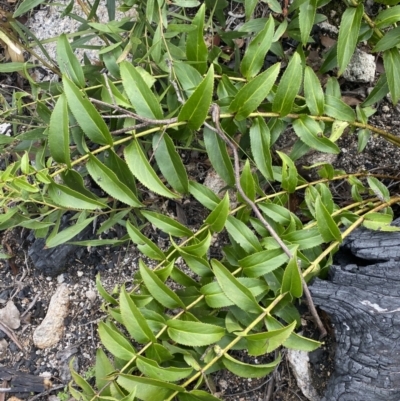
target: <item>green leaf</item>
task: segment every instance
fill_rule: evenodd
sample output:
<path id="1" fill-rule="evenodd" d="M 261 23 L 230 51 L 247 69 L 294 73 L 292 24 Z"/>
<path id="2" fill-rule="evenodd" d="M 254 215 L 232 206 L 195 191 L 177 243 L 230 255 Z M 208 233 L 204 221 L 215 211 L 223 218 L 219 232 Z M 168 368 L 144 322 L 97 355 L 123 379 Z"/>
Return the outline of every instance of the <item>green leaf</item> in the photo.
<path id="1" fill-rule="evenodd" d="M 245 9 L 245 13 L 246 21 L 247 21 L 252 18 L 251 17 L 254 11 L 257 4 L 258 0 L 244 0 Z"/>
<path id="2" fill-rule="evenodd" d="M 199 85 L 203 79 L 201 74 L 195 68 L 190 65 L 183 62 L 174 62 L 173 67 L 180 84 L 187 95 L 190 96 Z M 189 25 L 184 25 L 187 26 Z"/>
<path id="3" fill-rule="evenodd" d="M 138 356 L 136 364 L 140 372 L 149 377 L 155 379 L 160 379 L 164 380 L 168 382 L 173 382 L 181 380 L 189 376 L 193 372 L 193 368 L 184 368 L 172 367 L 174 366 L 164 368 L 159 366 L 157 362 L 142 356 Z"/>
<path id="4" fill-rule="evenodd" d="M 307 145 L 319 151 L 327 153 L 338 154 L 340 150 L 337 145 L 327 138 L 323 136 L 323 131 L 318 123 L 307 115 L 301 115 L 298 119 L 293 120 L 293 127 L 295 131 L 297 136 Z"/>
<path id="5" fill-rule="evenodd" d="M 192 231 L 178 222 L 171 218 L 165 215 L 149 211 L 142 211 L 143 216 L 153 224 L 159 229 L 164 232 L 176 237 L 183 237 L 187 236 L 191 237 L 193 235 Z"/>
<path id="6" fill-rule="evenodd" d="M 96 388 L 100 389 L 104 388 L 100 395 L 105 396 L 110 396 L 111 394 L 109 386 L 107 384 L 111 381 L 106 380 L 106 376 L 115 370 L 114 367 L 107 357 L 102 348 L 98 348 L 96 352 L 95 375 L 96 384 Z"/>
<path id="7" fill-rule="evenodd" d="M 301 298 L 303 291 L 301 278 L 297 260 L 297 252 L 295 252 L 285 269 L 283 277 L 282 284 L 281 293 L 289 292 L 294 298 Z"/>
<path id="8" fill-rule="evenodd" d="M 274 370 L 277 365 L 279 364 L 281 359 L 280 356 L 275 360 L 269 364 L 265 364 L 253 365 L 242 362 L 233 358 L 229 354 L 224 354 L 222 361 L 225 367 L 231 372 L 240 377 L 249 378 L 259 378 L 264 377 Z"/>
<path id="9" fill-rule="evenodd" d="M 264 332 L 247 335 L 245 337 L 247 341 L 249 355 L 255 356 L 259 356 L 264 355 L 273 351 L 279 347 L 288 339 L 290 335 L 296 327 L 296 321 L 293 321 L 291 324 L 283 328 Z"/>
<path id="10" fill-rule="evenodd" d="M 392 103 L 396 105 L 400 98 L 400 57 L 399 50 L 396 48 L 389 49 L 391 50 L 386 50 L 383 54 L 383 58 L 386 75 L 387 79 L 387 83 L 390 91 Z"/>
<path id="11" fill-rule="evenodd" d="M 85 209 L 89 210 L 93 210 L 97 208 L 105 208 L 107 205 L 95 199 L 86 196 L 77 191 L 71 189 L 65 186 L 57 184 L 53 182 L 49 185 L 48 190 L 48 194 L 51 199 L 55 204 L 66 208 Z"/>
<path id="12" fill-rule="evenodd" d="M 321 84 L 317 76 L 310 66 L 305 66 L 304 85 L 304 93 L 307 105 L 312 115 L 320 116 L 324 114 L 324 102 L 325 104 L 324 94 L 322 89 Z"/>
<path id="13" fill-rule="evenodd" d="M 196 15 L 193 19 L 191 23 L 192 25 L 197 27 L 195 30 L 191 31 L 187 34 L 186 47 L 186 52 L 187 60 L 192 63 L 194 68 L 195 68 L 202 74 L 206 73 L 207 65 L 207 59 L 208 55 L 207 48 L 206 44 L 204 40 L 204 27 L 205 7 L 204 3 L 199 9 Z"/>
<path id="14" fill-rule="evenodd" d="M 388 8 L 386 8 L 379 12 L 379 13 L 374 22 L 378 28 L 383 29 L 381 28 L 386 28 L 399 21 L 400 21 L 400 5 L 396 5 L 396 6 Z"/>
<path id="15" fill-rule="evenodd" d="M 123 336 L 115 326 L 110 323 L 107 324 L 101 321 L 98 326 L 98 332 L 102 343 L 107 350 L 116 357 L 124 361 L 129 361 L 136 355 L 136 351 L 129 341 Z"/>
<path id="16" fill-rule="evenodd" d="M 360 153 L 364 150 L 366 146 L 371 135 L 371 131 L 367 129 L 360 129 L 357 134 L 358 138 L 358 142 L 357 151 Z"/>
<path id="17" fill-rule="evenodd" d="M 374 52 L 382 52 L 397 46 L 399 44 L 400 38 L 400 27 L 397 27 L 385 33 L 385 35 L 377 42 L 375 46 L 372 50 Z"/>
<path id="18" fill-rule="evenodd" d="M 218 282 L 224 293 L 233 303 L 246 312 L 253 313 L 257 313 L 262 312 L 262 309 L 251 292 L 234 277 L 230 271 L 217 260 L 213 259 L 211 263 L 213 270 Z"/>
<path id="19" fill-rule="evenodd" d="M 54 160 L 59 163 L 66 163 L 69 169 L 71 167 L 70 152 L 69 143 L 70 145 L 69 130 L 69 123 L 67 102 L 64 94 L 61 94 L 55 106 L 50 119 L 48 141 L 50 153 Z"/>
<path id="20" fill-rule="evenodd" d="M 294 53 L 280 81 L 272 106 L 272 111 L 275 112 L 280 113 L 281 116 L 285 116 L 292 111 L 293 105 L 296 95 L 297 95 L 301 85 L 303 76 L 303 69 L 300 55 L 298 53 Z"/>
<path id="21" fill-rule="evenodd" d="M 176 343 L 193 347 L 200 346 L 207 346 L 220 340 L 225 334 L 225 328 L 218 326 L 199 322 L 176 320 L 168 320 L 166 323 L 168 327 L 168 333 L 171 339 L 176 342 Z"/>
<path id="22" fill-rule="evenodd" d="M 212 64 L 204 79 L 189 98 L 184 104 L 178 116 L 178 121 L 188 121 L 188 127 L 194 130 L 199 129 L 204 122 L 207 116 L 209 108 L 211 103 L 214 83 L 214 68 Z"/>
<path id="23" fill-rule="evenodd" d="M 210 160 L 213 167 L 218 174 L 229 186 L 233 186 L 235 183 L 235 179 L 233 167 L 227 151 L 225 142 L 213 131 L 206 127 L 205 127 L 203 131 L 204 141 L 208 156 Z"/>
<path id="24" fill-rule="evenodd" d="M 127 293 L 124 285 L 120 293 L 120 308 L 122 320 L 125 326 L 129 333 L 134 339 L 136 341 L 140 343 L 157 342 L 157 340 L 153 333 L 149 327 L 146 320 L 143 316 L 140 311 Z"/>
<path id="25" fill-rule="evenodd" d="M 146 187 L 157 194 L 174 199 L 179 198 L 179 196 L 168 189 L 160 180 L 148 161 L 137 140 L 133 140 L 124 150 L 125 159 L 130 169 L 136 178 Z"/>
<path id="26" fill-rule="evenodd" d="M 114 198 L 130 206 L 135 207 L 139 207 L 143 206 L 137 198 L 135 194 L 123 183 L 121 182 L 116 174 L 97 159 L 96 157 L 89 153 L 89 159 L 86 165 L 89 173 L 93 179 L 97 184 L 101 188 L 108 194 Z"/>
<path id="27" fill-rule="evenodd" d="M 140 116 L 155 119 L 163 119 L 163 114 L 159 101 L 148 86 L 139 71 L 130 63 L 126 61 L 123 61 L 120 67 L 122 82 L 126 93 L 135 110 Z"/>
<path id="28" fill-rule="evenodd" d="M 21 3 L 20 3 L 16 11 L 14 12 L 13 17 L 14 18 L 16 18 L 26 13 L 40 4 L 44 2 L 44 0 L 25 0 Z"/>
<path id="29" fill-rule="evenodd" d="M 280 248 L 278 249 L 266 250 L 254 253 L 240 260 L 239 261 L 239 266 L 243 268 L 243 272 L 246 276 L 251 277 L 259 277 L 263 275 L 271 272 L 286 263 L 289 257 Z"/>
<path id="30" fill-rule="evenodd" d="M 133 391 L 136 390 L 136 395 L 137 399 L 145 401 L 164 401 L 175 391 L 179 392 L 183 392 L 186 390 L 184 388 L 175 384 L 166 382 L 161 380 L 133 375 L 123 374 L 119 374 L 118 377 L 117 382 L 120 386 L 129 391 Z"/>
<path id="31" fill-rule="evenodd" d="M 332 142 L 336 142 L 342 135 L 345 129 L 346 128 L 347 128 L 349 124 L 347 122 L 343 121 L 335 120 L 332 125 L 331 136 L 330 134 L 329 140 Z"/>
<path id="32" fill-rule="evenodd" d="M 141 276 L 148 290 L 153 297 L 155 299 L 162 305 L 166 307 L 171 309 L 178 308 L 185 308 L 185 305 L 175 293 L 166 285 L 161 281 L 153 271 L 146 267 L 146 266 L 141 259 L 139 262 L 139 267 Z"/>
<path id="33" fill-rule="evenodd" d="M 295 191 L 298 181 L 296 168 L 293 162 L 289 156 L 282 152 L 276 151 L 282 160 L 282 188 L 290 193 L 292 193 Z"/>
<path id="34" fill-rule="evenodd" d="M 377 82 L 368 96 L 361 105 L 363 106 L 361 107 L 366 107 L 371 106 L 379 101 L 389 92 L 389 88 L 388 86 L 386 73 L 382 73 L 384 74 L 381 74 Z"/>
<path id="35" fill-rule="evenodd" d="M 101 284 L 100 276 L 99 273 L 96 277 L 96 287 L 99 293 L 104 300 L 112 305 L 118 305 L 118 304 L 117 300 L 110 295 Z"/>
<path id="36" fill-rule="evenodd" d="M 175 190 L 180 193 L 188 193 L 189 189 L 188 190 L 189 184 L 187 174 L 185 168 L 179 155 L 175 148 L 174 144 L 170 137 L 165 133 L 156 133 L 153 137 L 153 148 L 156 161 L 164 177 Z"/>
<path id="37" fill-rule="evenodd" d="M 315 202 L 315 209 L 316 217 L 318 228 L 323 238 L 326 242 L 335 241 L 342 242 L 342 238 L 341 233 L 337 225 L 323 203 L 320 196 L 318 196 Z"/>
<path id="38" fill-rule="evenodd" d="M 85 88 L 85 79 L 82 68 L 77 58 L 74 53 L 68 40 L 66 34 L 61 34 L 57 41 L 57 59 L 60 70 L 62 73 L 70 78 L 74 84 L 81 88 Z"/>
<path id="39" fill-rule="evenodd" d="M 362 3 L 355 7 L 348 7 L 343 14 L 339 30 L 337 53 L 337 57 L 339 66 L 339 76 L 343 73 L 351 59 L 354 53 L 357 43 L 360 30 L 362 17 L 364 10 L 363 4 Z"/>
<path id="40" fill-rule="evenodd" d="M 258 107 L 270 92 L 279 73 L 280 67 L 280 63 L 277 63 L 262 73 L 257 76 L 241 88 L 229 106 L 229 111 L 235 114 L 235 119 L 238 121 L 244 120 L 249 114 L 257 110 Z"/>
<path id="41" fill-rule="evenodd" d="M 78 234 L 85 228 L 93 221 L 95 217 L 91 217 L 73 225 L 63 230 L 57 234 L 53 237 L 49 238 L 46 242 L 47 248 L 51 248 L 62 244 L 66 242 L 74 237 Z"/>
<path id="42" fill-rule="evenodd" d="M 270 149 L 271 138 L 270 131 L 265 121 L 262 117 L 257 117 L 252 120 L 252 125 L 250 129 L 250 141 L 252 154 L 256 165 L 259 170 L 264 177 L 268 180 L 272 181 L 274 180 L 272 166 L 272 159 Z"/>
<path id="43" fill-rule="evenodd" d="M 164 260 L 165 256 L 163 252 L 149 239 L 145 236 L 135 227 L 127 220 L 126 227 L 129 235 L 132 240 L 137 246 L 140 252 L 144 254 L 150 258 L 157 260 Z"/>
<path id="44" fill-rule="evenodd" d="M 305 47 L 309 39 L 310 33 L 314 23 L 316 12 L 318 1 L 316 0 L 306 0 L 300 5 L 299 10 L 299 24 L 301 36 L 301 42 Z"/>
<path id="45" fill-rule="evenodd" d="M 262 248 L 257 238 L 253 232 L 241 221 L 230 215 L 227 220 L 225 225 L 228 232 L 235 242 L 237 242 L 246 252 L 251 253 L 258 252 L 262 250 Z"/>
<path id="46" fill-rule="evenodd" d="M 390 199 L 390 193 L 386 186 L 380 182 L 377 178 L 373 177 L 367 177 L 367 180 L 370 187 L 376 196 L 383 202 L 388 202 Z"/>
<path id="47" fill-rule="evenodd" d="M 83 390 L 83 394 L 88 397 L 90 398 L 94 396 L 95 396 L 95 392 L 86 380 L 81 377 L 73 368 L 73 359 L 75 358 L 72 358 L 69 364 L 71 375 L 75 383 Z"/>
<path id="48" fill-rule="evenodd" d="M 227 191 L 225 196 L 215 208 L 209 215 L 205 221 L 205 225 L 207 223 L 214 232 L 221 232 L 225 225 L 226 220 L 229 214 L 229 196 Z"/>
<path id="49" fill-rule="evenodd" d="M 216 206 L 220 203 L 220 199 L 212 190 L 205 186 L 201 184 L 194 181 L 189 181 L 189 191 L 192 196 L 205 207 L 210 210 L 214 210 Z"/>
<path id="50" fill-rule="evenodd" d="M 265 57 L 272 43 L 273 36 L 274 30 L 274 20 L 270 14 L 270 16 L 267 23 L 263 29 L 258 33 L 250 43 L 247 48 L 240 65 L 240 70 L 243 76 L 245 76 L 247 80 L 249 80 L 258 74 L 264 64 Z"/>
<path id="51" fill-rule="evenodd" d="M 251 201 L 255 200 L 256 191 L 254 179 L 251 172 L 250 163 L 248 159 L 247 159 L 241 175 L 240 178 L 240 182 L 242 189 L 245 194 Z M 239 192 L 238 194 L 238 198 L 240 201 L 244 201 L 241 196 Z"/>
<path id="52" fill-rule="evenodd" d="M 281 239 L 287 243 L 291 243 L 297 246 L 299 250 L 310 249 L 322 244 L 324 241 L 317 227 L 312 228 L 299 230 L 290 232 L 291 233 L 281 235 Z"/>
<path id="53" fill-rule="evenodd" d="M 340 99 L 330 95 L 326 95 L 325 98 L 326 103 L 325 104 L 325 114 L 338 120 L 351 122 L 355 122 L 356 117 L 353 109 L 345 103 Z"/>
<path id="54" fill-rule="evenodd" d="M 83 131 L 88 138 L 95 143 L 105 145 L 113 145 L 113 140 L 106 124 L 99 113 L 88 99 L 82 94 L 78 88 L 70 79 L 63 75 L 63 82 L 65 94 L 68 102 L 68 106 Z"/>
<path id="55" fill-rule="evenodd" d="M 179 401 L 220 401 L 220 399 L 202 390 L 191 390 L 193 391 L 183 393 L 179 393 L 178 396 Z"/>
<path id="56" fill-rule="evenodd" d="M 3 62 L 0 66 L 0 72 L 3 73 L 10 73 L 19 71 L 23 71 L 26 68 L 35 68 L 36 66 L 35 64 L 18 62 L 11 62 L 5 63 Z"/>

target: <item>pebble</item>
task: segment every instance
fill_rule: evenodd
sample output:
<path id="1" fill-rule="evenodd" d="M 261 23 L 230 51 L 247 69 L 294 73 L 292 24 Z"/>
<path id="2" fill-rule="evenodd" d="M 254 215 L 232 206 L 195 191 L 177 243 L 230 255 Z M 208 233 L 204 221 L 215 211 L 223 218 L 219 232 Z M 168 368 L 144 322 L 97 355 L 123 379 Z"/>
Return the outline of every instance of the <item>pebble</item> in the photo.
<path id="1" fill-rule="evenodd" d="M 8 327 L 14 330 L 19 328 L 20 326 L 20 313 L 12 300 L 8 301 L 5 307 L 1 309 L 0 310 L 0 321 L 4 322 Z"/>
<path id="2" fill-rule="evenodd" d="M 61 284 L 65 281 L 65 275 L 63 274 L 61 274 L 57 276 L 57 281 L 60 285 Z"/>
<path id="3" fill-rule="evenodd" d="M 88 290 L 87 292 L 86 290 L 86 296 L 91 303 L 92 303 L 96 300 L 97 294 L 96 292 L 92 290 Z"/>
<path id="4" fill-rule="evenodd" d="M 387 113 L 391 110 L 390 109 L 389 106 L 385 105 L 383 105 L 382 108 L 382 112 Z"/>
<path id="5" fill-rule="evenodd" d="M 35 330 L 33 334 L 33 340 L 35 345 L 40 349 L 49 348 L 58 343 L 62 336 L 64 325 L 64 320 L 68 313 L 69 305 L 69 290 L 66 284 L 60 284 L 51 299 L 47 314 L 43 321 Z"/>
<path id="6" fill-rule="evenodd" d="M 82 277 L 84 273 L 82 271 L 78 271 L 77 274 L 78 277 Z"/>

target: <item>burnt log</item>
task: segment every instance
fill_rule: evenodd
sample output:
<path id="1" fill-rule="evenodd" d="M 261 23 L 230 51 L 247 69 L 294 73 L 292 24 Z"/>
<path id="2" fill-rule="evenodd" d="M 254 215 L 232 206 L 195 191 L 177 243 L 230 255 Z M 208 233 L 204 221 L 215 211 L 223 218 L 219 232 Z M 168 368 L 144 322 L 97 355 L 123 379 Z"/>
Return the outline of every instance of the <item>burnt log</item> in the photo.
<path id="1" fill-rule="evenodd" d="M 316 279 L 310 287 L 311 294 L 316 305 L 330 316 L 334 328 L 336 340 L 335 369 L 328 384 L 323 401 L 400 401 L 400 232 L 377 232 L 360 229 L 351 234 L 344 242 L 335 259 L 335 265 L 331 266 L 328 280 Z"/>

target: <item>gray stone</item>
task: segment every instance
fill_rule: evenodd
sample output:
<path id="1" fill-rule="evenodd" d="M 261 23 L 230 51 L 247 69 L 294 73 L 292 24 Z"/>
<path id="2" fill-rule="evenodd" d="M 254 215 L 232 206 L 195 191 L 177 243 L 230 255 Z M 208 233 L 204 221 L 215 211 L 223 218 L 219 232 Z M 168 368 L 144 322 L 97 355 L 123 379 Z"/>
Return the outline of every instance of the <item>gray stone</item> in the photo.
<path id="1" fill-rule="evenodd" d="M 36 329 L 33 334 L 33 339 L 34 343 L 37 347 L 42 349 L 51 347 L 58 343 L 62 336 L 64 327 L 64 320 L 68 313 L 69 301 L 69 290 L 66 284 L 61 284 L 57 289 L 51 299 L 47 314 L 43 321 Z"/>
<path id="2" fill-rule="evenodd" d="M 10 328 L 14 330 L 18 329 L 20 326 L 20 315 L 19 311 L 13 302 L 12 300 L 8 301 L 5 307 L 1 309 L 0 310 L 0 320 L 4 323 Z"/>
<path id="3" fill-rule="evenodd" d="M 367 53 L 358 49 L 357 48 L 349 64 L 343 74 L 344 79 L 348 81 L 354 82 L 367 83 L 374 81 L 375 77 L 376 65 L 374 56 Z"/>

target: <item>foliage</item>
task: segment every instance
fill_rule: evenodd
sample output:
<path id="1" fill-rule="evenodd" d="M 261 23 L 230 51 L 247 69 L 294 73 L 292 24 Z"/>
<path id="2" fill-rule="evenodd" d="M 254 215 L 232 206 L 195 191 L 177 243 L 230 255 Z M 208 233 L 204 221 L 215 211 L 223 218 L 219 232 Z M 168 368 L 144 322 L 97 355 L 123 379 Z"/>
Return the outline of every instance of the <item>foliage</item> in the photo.
<path id="1" fill-rule="evenodd" d="M 250 18 L 258 7 L 256 0 L 242 0 L 247 21 L 236 31 L 225 30 L 227 1 L 161 0 L 128 0 L 119 7 L 135 16 L 113 21 L 116 3 L 107 1 L 111 23 L 99 23 L 95 17 L 99 2 L 94 2 L 81 26 L 81 32 L 57 37 L 57 65 L 45 54 L 40 60 L 62 78 L 62 82 L 36 83 L 29 76 L 30 65 L 15 61 L 1 65 L 1 72 L 20 71 L 30 81 L 32 102 L 25 92 L 14 92 L 10 102 L 3 96 L 1 117 L 12 124 L 14 137 L 0 137 L 1 154 L 14 156 L 0 174 L 1 202 L 0 230 L 18 226 L 30 229 L 51 248 L 71 240 L 89 225 L 95 225 L 97 237 L 117 224 L 126 227 L 127 235 L 117 240 L 101 239 L 74 242 L 85 246 L 118 245 L 131 241 L 142 252 L 135 288 L 129 291 L 122 285 L 116 297 L 106 292 L 98 278 L 97 285 L 110 317 L 97 328 L 107 354 L 99 348 L 95 361 L 95 389 L 71 368 L 75 384 L 68 388 L 75 399 L 161 400 L 215 400 L 210 374 L 224 368 L 236 375 L 249 378 L 265 376 L 278 365 L 281 357 L 262 364 L 243 363 L 234 353 L 246 349 L 251 356 L 262 356 L 282 346 L 311 351 L 320 343 L 296 334 L 301 319 L 295 305 L 311 278 L 325 273 L 340 242 L 361 223 L 370 229 L 393 230 L 391 205 L 398 201 L 376 177 L 367 173 L 347 174 L 326 163 L 315 166 L 321 179 L 309 183 L 298 174 L 295 162 L 310 150 L 338 154 L 337 142 L 344 132 L 358 136 L 360 152 L 373 132 L 398 145 L 400 139 L 367 123 L 374 110 L 371 106 L 390 92 L 393 104 L 400 100 L 400 66 L 396 24 L 400 19 L 396 1 L 382 0 L 382 9 L 373 21 L 365 12 L 363 5 L 350 0 L 342 16 L 337 45 L 327 55 L 321 70 L 344 72 L 359 42 L 367 41 L 372 50 L 383 54 L 385 70 L 369 97 L 355 110 L 342 101 L 339 82 L 333 75 L 323 88 L 318 75 L 307 63 L 307 45 L 314 42 L 310 35 L 313 26 L 326 18 L 317 12 L 330 1 L 318 0 L 295 1 L 284 11 L 278 2 L 268 0 L 269 18 Z M 210 211 L 202 226 L 195 231 L 157 209 L 147 198 L 149 192 L 162 199 L 181 201 L 190 196 Z M 220 198 L 200 182 L 191 180 L 181 153 L 195 148 L 203 152 L 230 191 Z M 72 50 L 83 47 L 91 34 L 100 37 L 105 44 L 98 47 L 101 63 L 94 65 L 86 59 L 82 66 Z M 345 180 L 351 189 L 353 204 L 341 208 L 332 197 L 331 184 Z M 170 249 L 161 249 L 141 232 L 147 223 L 170 236 Z M 220 260 L 207 258 L 213 238 L 224 229 L 230 239 Z M 275 151 L 273 145 L 291 126 L 298 138 L 290 154 Z M 15 19 L 8 21 L 24 48 L 30 49 L 29 38 L 35 38 Z M 293 54 L 285 54 L 283 34 L 299 43 Z M 283 62 L 265 67 L 266 52 L 276 54 Z M 25 0 L 17 10 L 18 15 L 37 5 L 40 1 Z M 290 208 L 291 200 L 305 198 L 297 209 Z M 243 53 L 239 47 L 239 40 L 250 41 Z M 184 261 L 187 269 L 177 267 L 178 257 Z M 77 18 L 69 5 L 64 12 Z M 156 260 L 156 268 L 149 268 L 149 260 Z M 72 223 L 65 228 L 65 216 Z"/>

